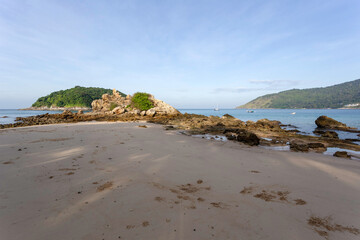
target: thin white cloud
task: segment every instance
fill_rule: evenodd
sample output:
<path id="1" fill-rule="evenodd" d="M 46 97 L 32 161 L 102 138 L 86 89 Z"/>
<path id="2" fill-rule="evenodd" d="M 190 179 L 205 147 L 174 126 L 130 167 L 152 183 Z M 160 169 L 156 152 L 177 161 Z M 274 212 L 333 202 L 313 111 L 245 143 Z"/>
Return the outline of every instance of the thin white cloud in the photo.
<path id="1" fill-rule="evenodd" d="M 270 79 L 260 80 L 255 79 L 253 80 L 249 80 L 250 83 L 259 84 L 269 85 L 276 86 L 293 86 L 298 84 L 298 81 L 290 80 L 268 80 Z"/>

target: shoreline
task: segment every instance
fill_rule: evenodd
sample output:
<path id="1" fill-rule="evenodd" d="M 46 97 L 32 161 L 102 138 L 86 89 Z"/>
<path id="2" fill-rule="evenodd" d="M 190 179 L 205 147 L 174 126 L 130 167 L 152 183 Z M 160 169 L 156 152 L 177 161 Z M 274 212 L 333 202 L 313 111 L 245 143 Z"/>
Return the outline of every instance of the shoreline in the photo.
<path id="1" fill-rule="evenodd" d="M 326 233 L 329 239 L 351 239 L 359 236 L 360 209 L 356 206 L 360 199 L 360 186 L 356 183 L 360 181 L 360 162 L 341 159 L 316 153 L 282 152 L 249 146 L 236 142 L 207 141 L 164 130 L 162 125 L 140 122 L 81 122 L 6 129 L 0 131 L 0 148 L 2 152 L 0 168 L 1 181 L 8 183 L 2 187 L 0 227 L 1 236 L 7 239 L 114 239 L 211 239 L 294 239 L 325 239 L 320 235 Z M 329 230 L 321 225 L 312 225 L 313 220 L 327 220 L 327 225 L 342 226 L 343 231 Z"/>

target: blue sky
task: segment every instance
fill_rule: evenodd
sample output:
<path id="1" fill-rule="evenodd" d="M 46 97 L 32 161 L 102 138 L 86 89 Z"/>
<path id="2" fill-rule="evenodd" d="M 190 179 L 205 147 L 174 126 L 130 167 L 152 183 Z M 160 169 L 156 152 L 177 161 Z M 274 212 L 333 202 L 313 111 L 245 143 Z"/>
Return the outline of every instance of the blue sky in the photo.
<path id="1" fill-rule="evenodd" d="M 116 0 L 112 1 L 34 0 L 0 0 L 0 108 L 17 108 L 30 106 L 38 97 L 46 95 L 53 91 L 70 88 L 76 85 L 112 88 L 131 94 L 137 91 L 146 91 L 178 108 L 211 108 L 218 104 L 223 108 L 232 108 L 261 95 L 294 88 L 306 88 L 327 86 L 360 78 L 360 0 L 262 1 L 219 1 L 206 0 L 184 1 Z"/>

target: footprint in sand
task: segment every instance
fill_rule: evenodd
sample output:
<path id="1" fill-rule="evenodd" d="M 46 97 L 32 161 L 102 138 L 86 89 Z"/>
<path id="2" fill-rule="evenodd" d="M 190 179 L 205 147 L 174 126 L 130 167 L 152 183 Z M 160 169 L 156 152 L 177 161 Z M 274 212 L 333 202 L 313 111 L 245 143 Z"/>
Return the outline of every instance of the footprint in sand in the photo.
<path id="1" fill-rule="evenodd" d="M 97 192 L 100 192 L 110 188 L 113 186 L 113 182 L 107 182 L 101 185 L 97 188 Z"/>
<path id="2" fill-rule="evenodd" d="M 343 232 L 348 232 L 354 235 L 358 235 L 360 234 L 360 230 L 359 229 L 352 226 L 350 227 L 348 226 L 344 226 L 339 224 L 333 223 L 333 220 L 331 216 L 324 217 L 324 218 L 313 216 L 311 216 L 307 221 L 308 225 L 312 226 L 314 231 L 315 231 L 321 236 L 326 238 L 324 239 L 328 239 L 329 235 L 329 232 L 336 232 L 334 231 Z"/>
<path id="3" fill-rule="evenodd" d="M 257 191 L 261 190 L 261 191 L 254 194 L 253 197 L 261 199 L 267 202 L 277 202 L 288 203 L 292 203 L 296 205 L 304 205 L 308 203 L 304 200 L 299 198 L 293 200 L 289 197 L 290 193 L 289 191 L 282 191 L 278 190 L 278 191 L 263 189 L 262 191 L 260 187 L 249 186 L 251 187 L 244 187 L 242 191 L 239 192 L 244 195 L 249 194 L 253 194 L 257 189 Z"/>

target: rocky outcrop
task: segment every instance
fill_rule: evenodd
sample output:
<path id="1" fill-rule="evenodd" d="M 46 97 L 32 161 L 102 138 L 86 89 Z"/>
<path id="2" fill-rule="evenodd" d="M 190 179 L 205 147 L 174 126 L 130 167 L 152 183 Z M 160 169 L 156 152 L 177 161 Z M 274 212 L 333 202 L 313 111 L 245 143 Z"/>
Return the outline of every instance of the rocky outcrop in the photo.
<path id="1" fill-rule="evenodd" d="M 327 129 L 342 130 L 346 130 L 355 129 L 353 128 L 349 127 L 345 124 L 338 121 L 336 121 L 336 120 L 326 116 L 321 116 L 317 118 L 315 122 L 318 128 L 323 129 Z"/>
<path id="2" fill-rule="evenodd" d="M 309 151 L 309 147 L 308 144 L 302 141 L 296 140 L 294 140 L 290 142 L 290 150 L 298 152 L 300 151 L 301 152 L 307 152 Z"/>
<path id="3" fill-rule="evenodd" d="M 346 151 L 338 151 L 334 153 L 333 156 L 338 157 L 347 158 L 351 158 L 351 154 L 350 156 Z"/>
<path id="4" fill-rule="evenodd" d="M 246 122 L 246 126 L 251 129 L 261 130 L 272 131 L 280 131 L 282 130 L 281 126 L 281 122 L 277 121 L 273 121 L 266 119 L 263 119 L 259 120 L 257 122 L 249 121 Z"/>
<path id="5" fill-rule="evenodd" d="M 112 95 L 104 94 L 101 99 L 95 100 L 91 104 L 94 112 L 101 112 L 115 114 L 123 114 L 127 113 L 127 115 L 131 115 L 150 116 L 152 117 L 156 115 L 177 115 L 181 113 L 170 105 L 160 100 L 154 98 L 154 96 L 149 94 L 149 100 L 153 103 L 154 107 L 146 111 L 141 111 L 138 109 L 134 108 L 131 100 L 133 96 L 129 95 L 123 97 L 114 89 Z M 109 109 L 114 108 L 111 110 Z"/>
<path id="6" fill-rule="evenodd" d="M 118 107 L 124 109 L 131 105 L 131 100 L 129 96 L 125 97 L 123 97 L 114 89 L 113 88 L 113 93 L 112 95 L 108 94 L 103 94 L 101 99 L 94 100 L 91 105 L 92 106 L 92 110 L 96 112 L 110 112 L 111 107 L 114 106 L 116 107 L 113 110 Z"/>
<path id="7" fill-rule="evenodd" d="M 313 133 L 321 136 L 325 138 L 328 138 L 339 139 L 338 134 L 334 131 L 324 131 L 320 130 L 316 129 L 318 130 L 313 131 Z"/>
<path id="8" fill-rule="evenodd" d="M 246 144 L 251 146 L 258 145 L 259 145 L 260 141 L 260 138 L 255 134 L 245 129 L 226 129 L 224 132 L 224 133 L 228 140 L 235 140 Z"/>
<path id="9" fill-rule="evenodd" d="M 233 116 L 228 114 L 224 114 L 221 118 L 226 119 L 235 119 L 235 117 L 233 117 Z"/>
<path id="10" fill-rule="evenodd" d="M 312 151 L 319 152 L 323 152 L 327 149 L 323 143 L 315 142 L 306 142 L 299 140 L 292 140 L 290 143 L 290 150 L 298 152 L 305 152 Z"/>

